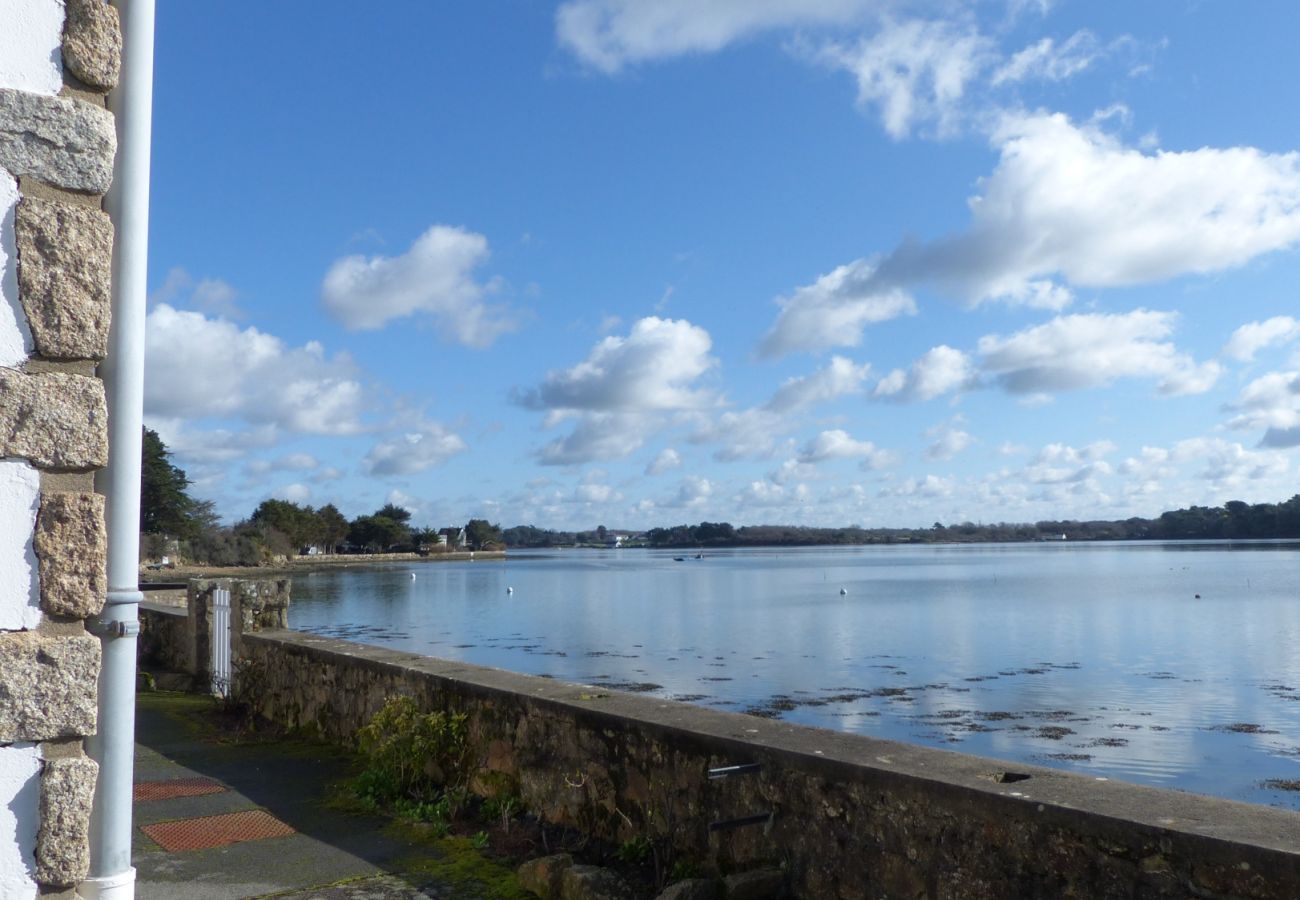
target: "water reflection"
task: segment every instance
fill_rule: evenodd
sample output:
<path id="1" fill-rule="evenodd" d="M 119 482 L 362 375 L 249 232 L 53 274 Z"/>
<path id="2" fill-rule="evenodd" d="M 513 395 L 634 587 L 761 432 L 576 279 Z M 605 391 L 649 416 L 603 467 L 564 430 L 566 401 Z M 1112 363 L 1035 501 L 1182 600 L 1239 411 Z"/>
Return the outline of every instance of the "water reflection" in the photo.
<path id="1" fill-rule="evenodd" d="M 292 627 L 535 674 L 638 691 L 834 728 L 1298 808 L 1300 796 L 1265 784 L 1300 777 L 1300 662 L 1292 651 L 1300 636 L 1300 546 L 1293 542 L 1201 542 L 1190 544 L 1060 544 L 930 547 L 819 548 L 784 551 L 719 551 L 679 562 L 668 552 L 643 551 L 518 553 L 508 561 L 393 566 L 325 572 L 295 580 Z"/>

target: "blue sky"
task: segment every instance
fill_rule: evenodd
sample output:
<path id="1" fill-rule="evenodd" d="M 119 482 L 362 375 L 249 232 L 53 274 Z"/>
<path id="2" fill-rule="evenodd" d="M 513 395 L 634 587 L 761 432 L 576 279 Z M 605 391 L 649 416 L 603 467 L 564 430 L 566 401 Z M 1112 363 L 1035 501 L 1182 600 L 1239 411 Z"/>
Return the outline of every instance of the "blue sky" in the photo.
<path id="1" fill-rule="evenodd" d="M 697 521 L 876 526 L 1151 515 L 1186 504 L 1283 500 L 1299 490 L 1300 436 L 1300 121 L 1293 114 L 1300 9 L 1289 3 L 1153 2 L 1104 4 L 1043 0 L 568 0 L 558 3 L 171 3 L 158 10 L 146 414 L 206 498 L 231 522 L 273 496 L 360 514 L 394 501 L 431 526 L 483 516 L 506 525 L 632 528 Z"/>

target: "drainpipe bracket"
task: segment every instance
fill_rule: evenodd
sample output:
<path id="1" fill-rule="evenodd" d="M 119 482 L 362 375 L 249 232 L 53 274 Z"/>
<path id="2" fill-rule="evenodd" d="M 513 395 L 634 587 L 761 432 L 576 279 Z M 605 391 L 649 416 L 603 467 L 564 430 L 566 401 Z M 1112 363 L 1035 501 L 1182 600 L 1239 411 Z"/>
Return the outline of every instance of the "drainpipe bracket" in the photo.
<path id="1" fill-rule="evenodd" d="M 118 638 L 139 635 L 140 631 L 139 621 L 128 621 L 95 619 L 87 622 L 86 629 L 92 635 L 103 638 Z"/>

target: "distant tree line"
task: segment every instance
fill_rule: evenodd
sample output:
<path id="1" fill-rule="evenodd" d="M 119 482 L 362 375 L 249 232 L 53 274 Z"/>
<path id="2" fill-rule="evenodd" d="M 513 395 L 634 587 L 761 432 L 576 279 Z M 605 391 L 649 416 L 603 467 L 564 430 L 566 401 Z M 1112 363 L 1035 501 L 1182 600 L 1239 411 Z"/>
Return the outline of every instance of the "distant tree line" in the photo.
<path id="1" fill-rule="evenodd" d="M 263 500 L 248 518 L 229 526 L 220 526 L 210 501 L 195 500 L 187 491 L 191 483 L 183 470 L 171 463 L 171 454 L 156 432 L 145 428 L 142 459 L 141 504 L 141 553 L 145 559 L 178 558 L 190 563 L 219 566 L 255 566 L 307 552 L 331 555 L 336 553 L 429 552 L 440 548 L 481 550 L 505 547 L 500 527 L 484 519 L 472 519 L 462 528 L 456 527 L 444 545 L 438 529 L 412 526 L 410 511 L 388 502 L 370 514 L 347 519 L 333 503 L 316 508 L 280 499 Z"/>
<path id="2" fill-rule="evenodd" d="M 1233 500 L 1220 507 L 1193 507 L 1166 512 L 1154 519 L 1136 517 L 1120 520 L 1046 520 L 1033 523 L 962 523 L 947 525 L 937 522 L 928 528 L 868 528 L 852 527 L 824 528 L 776 525 L 736 526 L 726 522 L 651 528 L 638 542 L 650 547 L 673 548 L 1009 542 L 1066 540 L 1081 541 L 1111 540 L 1300 538 L 1300 494 L 1280 504 L 1250 504 Z M 504 530 L 506 547 L 554 547 L 597 542 L 594 532 L 548 531 L 531 526 L 518 526 Z"/>

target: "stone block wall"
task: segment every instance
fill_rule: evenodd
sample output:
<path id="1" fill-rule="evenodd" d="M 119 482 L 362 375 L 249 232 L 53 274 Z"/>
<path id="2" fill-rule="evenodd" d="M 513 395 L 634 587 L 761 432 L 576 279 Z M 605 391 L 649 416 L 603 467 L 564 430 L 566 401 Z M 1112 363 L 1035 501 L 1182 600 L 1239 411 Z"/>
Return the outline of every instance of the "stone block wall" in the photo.
<path id="1" fill-rule="evenodd" d="M 645 837 L 698 866 L 725 872 L 766 865 L 781 867 L 793 896 L 815 900 L 859 898 L 950 900 L 1025 898 L 1280 900 L 1300 897 L 1300 814 L 1049 770 L 1018 765 L 1010 777 L 1000 761 L 817 729 L 286 631 L 243 635 L 244 655 L 258 671 L 261 716 L 347 743 L 390 696 L 411 696 L 425 709 L 465 712 L 485 773 L 482 785 L 517 790 L 527 808 L 553 822 L 572 824 L 614 842 Z M 709 768 L 760 763 L 757 774 L 717 780 L 708 778 Z M 718 830 L 709 824 L 769 812 L 771 822 Z"/>
<path id="2" fill-rule="evenodd" d="M 106 597 L 106 539 L 103 498 L 94 492 L 93 473 L 107 462 L 105 391 L 95 369 L 107 352 L 113 230 L 102 199 L 111 182 L 116 145 L 113 116 L 106 107 L 106 93 L 117 84 L 122 40 L 116 11 L 101 0 L 8 0 L 0 4 L 0 897 L 56 896 L 84 879 L 88 865 L 88 827 L 97 766 L 84 753 L 83 739 L 95 731 L 100 644 L 86 629 L 85 620 L 98 614 Z"/>

